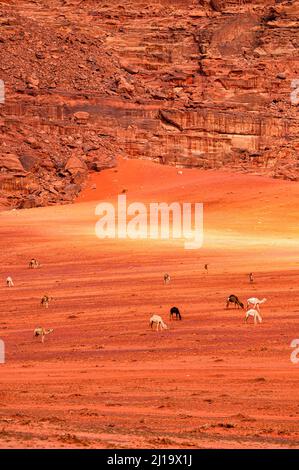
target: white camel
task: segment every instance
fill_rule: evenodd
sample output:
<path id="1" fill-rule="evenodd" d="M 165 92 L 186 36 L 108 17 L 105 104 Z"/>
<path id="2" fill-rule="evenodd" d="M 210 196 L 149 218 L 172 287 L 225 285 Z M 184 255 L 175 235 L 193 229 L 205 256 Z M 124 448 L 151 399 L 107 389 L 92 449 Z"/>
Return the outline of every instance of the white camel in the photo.
<path id="1" fill-rule="evenodd" d="M 256 322 L 262 323 L 262 318 L 258 310 L 254 309 L 250 309 L 246 311 L 245 321 L 246 323 L 250 315 L 254 317 L 254 324 L 258 323 Z"/>
<path id="2" fill-rule="evenodd" d="M 168 328 L 166 324 L 164 322 L 162 318 L 158 315 L 153 315 L 150 319 L 150 324 L 151 328 L 153 328 L 153 324 L 156 324 L 156 330 L 158 331 L 160 327 L 161 332 L 163 330 L 161 329 L 166 329 Z"/>
<path id="3" fill-rule="evenodd" d="M 259 305 L 263 304 L 267 299 L 265 298 L 261 299 L 261 300 L 257 298 L 253 297 L 248 299 L 247 300 L 247 310 L 249 307 L 253 307 L 253 309 L 255 309 L 259 311 Z"/>
<path id="4" fill-rule="evenodd" d="M 44 343 L 44 339 L 46 335 L 52 333 L 54 330 L 50 328 L 48 329 L 47 329 L 40 327 L 36 327 L 34 331 L 34 337 L 38 337 L 41 336 L 41 342 Z"/>
<path id="5" fill-rule="evenodd" d="M 9 275 L 6 280 L 6 283 L 7 287 L 13 287 L 14 285 L 14 284 L 12 279 Z"/>

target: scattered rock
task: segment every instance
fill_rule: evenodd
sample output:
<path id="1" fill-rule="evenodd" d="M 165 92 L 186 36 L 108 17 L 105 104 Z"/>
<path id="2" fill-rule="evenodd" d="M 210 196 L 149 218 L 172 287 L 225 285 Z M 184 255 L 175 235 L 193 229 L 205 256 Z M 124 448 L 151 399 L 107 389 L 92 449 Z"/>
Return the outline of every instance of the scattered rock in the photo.
<path id="1" fill-rule="evenodd" d="M 276 76 L 276 78 L 283 80 L 285 80 L 287 78 L 285 73 L 278 73 Z"/>
<path id="2" fill-rule="evenodd" d="M 11 171 L 17 172 L 23 174 L 21 173 L 26 173 L 24 168 L 18 156 L 14 154 L 8 154 L 10 153 L 6 154 L 2 154 L 0 157 L 1 167 Z"/>
<path id="3" fill-rule="evenodd" d="M 66 170 L 73 175 L 79 172 L 80 173 L 84 173 L 87 171 L 87 167 L 85 163 L 79 158 L 75 156 L 73 156 L 69 158 L 67 162 L 66 161 L 65 170 Z"/>
<path id="4" fill-rule="evenodd" d="M 90 117 L 90 114 L 87 112 L 81 111 L 77 111 L 79 112 L 74 113 L 73 118 L 74 116 L 75 121 L 80 124 L 80 123 L 85 124 L 86 124 Z"/>
<path id="5" fill-rule="evenodd" d="M 38 157 L 31 155 L 21 155 L 19 159 L 23 167 L 26 171 L 31 171 L 39 161 Z"/>
<path id="6" fill-rule="evenodd" d="M 33 89 L 37 89 L 39 85 L 40 81 L 39 80 L 36 76 L 29 76 L 26 81 L 28 88 Z"/>

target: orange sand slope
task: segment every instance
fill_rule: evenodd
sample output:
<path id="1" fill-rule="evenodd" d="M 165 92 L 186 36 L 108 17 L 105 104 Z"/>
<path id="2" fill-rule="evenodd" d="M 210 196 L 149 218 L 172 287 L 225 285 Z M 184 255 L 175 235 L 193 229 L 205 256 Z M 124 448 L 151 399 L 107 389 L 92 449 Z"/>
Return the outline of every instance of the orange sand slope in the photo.
<path id="1" fill-rule="evenodd" d="M 290 362 L 290 342 L 299 335 L 299 295 L 297 287 L 299 276 L 297 252 L 298 232 L 297 206 L 299 186 L 294 183 L 223 172 L 206 172 L 165 167 L 146 161 L 119 161 L 119 167 L 92 176 L 78 203 L 73 205 L 1 213 L 1 309 L 0 336 L 6 344 L 6 363 L 1 365 L 0 447 L 141 447 L 160 448 L 217 447 L 234 448 L 299 447 L 298 409 L 298 390 L 299 366 Z M 185 250 L 181 240 L 98 240 L 95 235 L 95 207 L 98 202 L 113 201 L 125 189 L 128 202 L 204 202 L 204 247 L 198 250 Z M 262 325 L 244 324 L 244 311 L 225 308 L 226 297 L 233 292 L 244 301 L 252 295 L 269 299 L 261 308 L 263 319 Z M 160 314 L 170 327 L 159 334 L 149 329 L 148 320 L 152 313 Z M 31 336 L 37 325 L 55 328 L 42 344 Z M 169 307 L 177 304 L 183 316 L 182 322 L 168 320 Z M 40 307 L 40 299 L 45 292 L 54 297 L 48 310 Z M 29 270 L 27 266 L 33 256 L 43 263 L 39 269 Z M 12 275 L 15 288 L 5 288 L 6 275 Z M 162 284 L 165 271 L 171 274 L 171 284 Z M 255 282 L 249 285 L 247 273 L 254 271 Z M 204 273 L 204 263 L 209 264 L 209 275 Z"/>

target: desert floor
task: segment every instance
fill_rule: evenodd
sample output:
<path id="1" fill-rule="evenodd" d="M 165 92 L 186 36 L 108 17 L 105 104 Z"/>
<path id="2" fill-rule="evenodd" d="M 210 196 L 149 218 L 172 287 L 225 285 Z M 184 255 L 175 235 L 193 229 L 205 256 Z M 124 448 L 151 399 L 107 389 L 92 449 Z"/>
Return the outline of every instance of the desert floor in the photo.
<path id="1" fill-rule="evenodd" d="M 299 304 L 298 211 L 299 187 L 297 183 L 218 171 L 181 170 L 148 162 L 127 160 L 119 162 L 119 166 L 92 176 L 86 189 L 74 205 L 11 211 L 0 213 L 1 239 L 0 336 L 6 345 L 6 363 L 0 365 L 0 448 L 72 447 L 103 448 L 299 448 L 299 365 L 291 362 L 291 341 L 299 336 Z M 197 250 L 184 250 L 183 240 L 99 240 L 95 235 L 95 205 L 101 201 L 113 201 L 124 189 L 129 202 L 204 202 L 204 246 Z M 244 310 L 225 307 L 226 299 L 233 292 L 243 301 L 252 295 L 268 300 L 261 308 L 263 324 L 244 323 Z M 151 331 L 148 322 L 152 313 L 161 315 L 170 328 L 161 332 Z M 32 336 L 37 325 L 55 328 L 43 344 Z M 174 304 L 181 309 L 183 321 L 168 321 L 168 311 Z M 47 310 L 40 306 L 40 299 L 45 292 L 54 298 Z M 33 256 L 43 264 L 39 269 L 29 270 L 28 263 Z M 16 285 L 8 289 L 4 281 L 9 274 Z M 164 286 L 163 275 L 167 271 L 171 276 L 171 283 Z M 253 271 L 254 283 L 249 283 L 247 274 Z M 208 263 L 209 273 L 204 272 L 204 263 Z"/>

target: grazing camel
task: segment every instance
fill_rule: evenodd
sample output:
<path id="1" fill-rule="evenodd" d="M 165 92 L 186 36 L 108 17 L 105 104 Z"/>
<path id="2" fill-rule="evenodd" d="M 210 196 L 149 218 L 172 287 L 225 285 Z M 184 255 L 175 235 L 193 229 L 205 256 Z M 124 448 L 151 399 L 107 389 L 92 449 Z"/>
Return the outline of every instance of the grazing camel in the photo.
<path id="1" fill-rule="evenodd" d="M 161 329 L 166 329 L 168 328 L 166 324 L 164 322 L 162 318 L 158 315 L 153 315 L 150 319 L 150 327 L 153 328 L 153 324 L 156 324 L 156 331 L 158 331 L 160 327 L 161 332 L 163 330 Z"/>
<path id="2" fill-rule="evenodd" d="M 228 308 L 230 303 L 233 303 L 235 305 L 235 309 L 237 305 L 239 309 L 241 307 L 243 309 L 244 309 L 244 305 L 238 298 L 238 297 L 234 295 L 230 295 L 227 299 L 226 308 Z"/>
<path id="3" fill-rule="evenodd" d="M 29 267 L 30 269 L 34 269 L 39 267 L 39 262 L 36 260 L 38 259 L 32 258 L 29 263 Z"/>
<path id="4" fill-rule="evenodd" d="M 182 317 L 178 308 L 174 306 L 170 310 L 170 320 L 174 319 L 173 318 L 173 315 L 177 316 L 176 317 L 176 319 L 182 320 Z"/>
<path id="5" fill-rule="evenodd" d="M 12 279 L 9 275 L 6 280 L 6 283 L 7 287 L 13 287 L 14 285 L 14 284 Z"/>
<path id="6" fill-rule="evenodd" d="M 247 299 L 247 310 L 250 307 L 252 307 L 258 311 L 260 311 L 259 306 L 260 305 L 264 303 L 268 299 L 264 298 L 260 300 L 257 298 L 252 297 L 252 298 Z"/>
<path id="7" fill-rule="evenodd" d="M 52 333 L 54 330 L 51 328 L 47 329 L 40 327 L 36 327 L 34 331 L 34 337 L 38 337 L 41 336 L 41 342 L 44 343 L 45 334 L 46 335 Z"/>
<path id="8" fill-rule="evenodd" d="M 171 279 L 169 274 L 165 273 L 167 274 L 164 274 L 164 284 L 168 284 L 169 283 Z"/>
<path id="9" fill-rule="evenodd" d="M 44 306 L 46 307 L 44 308 L 48 308 L 49 304 L 49 303 L 52 299 L 52 297 L 47 296 L 49 295 L 44 295 L 41 300 L 41 305 Z"/>
<path id="10" fill-rule="evenodd" d="M 259 323 L 262 323 L 262 318 L 258 310 L 254 309 L 250 309 L 246 311 L 245 322 L 247 323 L 249 316 L 253 316 L 254 318 L 254 324 L 256 324 L 258 319 Z"/>

